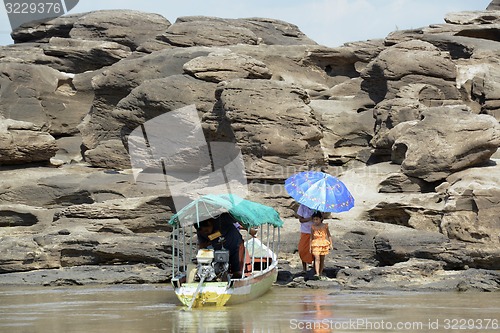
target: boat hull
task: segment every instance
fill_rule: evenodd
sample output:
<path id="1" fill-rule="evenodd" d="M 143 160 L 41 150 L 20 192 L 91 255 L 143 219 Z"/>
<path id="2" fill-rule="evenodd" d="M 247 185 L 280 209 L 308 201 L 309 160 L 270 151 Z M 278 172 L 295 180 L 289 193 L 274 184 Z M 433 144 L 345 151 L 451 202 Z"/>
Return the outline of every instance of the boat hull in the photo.
<path id="1" fill-rule="evenodd" d="M 263 272 L 241 279 L 233 280 L 230 282 L 204 282 L 201 287 L 191 307 L 221 306 L 228 305 L 232 305 L 249 301 L 261 296 L 269 290 L 277 278 L 277 267 L 274 266 Z M 193 300 L 193 296 L 199 286 L 199 283 L 185 283 L 180 286 L 174 286 L 175 293 L 182 304 L 189 307 Z"/>

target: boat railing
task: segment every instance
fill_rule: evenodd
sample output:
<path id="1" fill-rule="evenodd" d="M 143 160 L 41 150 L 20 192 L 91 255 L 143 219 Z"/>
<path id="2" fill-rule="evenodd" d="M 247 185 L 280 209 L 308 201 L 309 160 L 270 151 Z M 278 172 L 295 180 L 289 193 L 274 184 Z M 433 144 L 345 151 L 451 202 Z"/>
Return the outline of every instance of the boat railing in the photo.
<path id="1" fill-rule="evenodd" d="M 253 275 L 257 273 L 263 273 L 273 268 L 275 263 L 277 264 L 277 253 L 279 249 L 280 228 L 268 224 L 264 224 L 259 227 L 259 231 L 254 238 L 248 234 L 245 241 L 244 266 L 244 277 Z"/>
<path id="2" fill-rule="evenodd" d="M 244 271 L 243 278 L 272 269 L 277 263 L 277 257 L 279 252 L 280 234 L 280 228 L 269 224 L 262 224 L 258 229 L 256 236 L 252 237 L 248 231 L 244 239 L 245 243 L 243 261 Z M 198 248 L 196 237 L 196 230 L 191 226 L 177 226 L 173 231 L 171 235 L 172 239 L 172 279 L 177 278 L 181 276 L 189 274 L 188 268 L 192 268 L 194 259 Z M 247 257 L 250 261 L 250 265 L 247 266 Z"/>

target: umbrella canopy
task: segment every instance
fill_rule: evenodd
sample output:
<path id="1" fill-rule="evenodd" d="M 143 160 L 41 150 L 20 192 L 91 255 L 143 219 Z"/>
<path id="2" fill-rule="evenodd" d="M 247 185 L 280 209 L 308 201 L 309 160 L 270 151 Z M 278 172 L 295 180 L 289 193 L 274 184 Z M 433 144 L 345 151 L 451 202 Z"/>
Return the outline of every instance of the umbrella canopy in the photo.
<path id="1" fill-rule="evenodd" d="M 310 208 L 323 212 L 338 212 L 347 211 L 354 206 L 354 199 L 343 182 L 335 177 L 322 172 L 306 171 L 294 175 L 288 178 L 285 182 L 285 188 L 289 195 L 298 202 Z"/>
<path id="2" fill-rule="evenodd" d="M 232 215 L 232 217 L 247 227 L 252 227 L 259 226 L 263 224 L 270 224 L 280 228 L 283 224 L 277 211 L 271 207 L 255 202 L 241 198 L 233 194 L 227 194 L 217 195 L 213 195 L 206 195 L 188 204 L 178 212 L 171 217 L 169 224 L 177 226 L 188 226 L 219 215 L 226 212 Z"/>

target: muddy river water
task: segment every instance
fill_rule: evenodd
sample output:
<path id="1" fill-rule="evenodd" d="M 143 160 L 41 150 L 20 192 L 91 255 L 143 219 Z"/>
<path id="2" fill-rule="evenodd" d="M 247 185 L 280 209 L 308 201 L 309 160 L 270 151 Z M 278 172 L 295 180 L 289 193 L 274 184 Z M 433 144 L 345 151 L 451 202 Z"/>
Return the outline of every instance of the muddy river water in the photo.
<path id="1" fill-rule="evenodd" d="M 116 285 L 112 286 L 58 287 L 0 287 L 0 332 L 12 333 L 95 332 L 109 333 L 146 332 L 496 332 L 500 332 L 500 293 L 450 293 L 364 292 L 274 287 L 263 297 L 248 303 L 230 307 L 187 310 L 180 306 L 171 288 L 163 285 Z"/>

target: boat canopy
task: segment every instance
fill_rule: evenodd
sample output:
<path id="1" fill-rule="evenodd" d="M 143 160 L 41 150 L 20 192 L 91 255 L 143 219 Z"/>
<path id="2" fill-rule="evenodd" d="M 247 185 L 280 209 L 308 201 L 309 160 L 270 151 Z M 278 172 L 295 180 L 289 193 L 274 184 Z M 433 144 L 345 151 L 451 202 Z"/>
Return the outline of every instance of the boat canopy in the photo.
<path id="1" fill-rule="evenodd" d="M 223 213 L 229 213 L 235 219 L 241 223 L 246 227 L 255 227 L 265 224 L 269 224 L 280 228 L 283 224 L 278 212 L 274 208 L 259 203 L 244 199 L 234 194 L 224 194 L 220 195 L 210 194 L 202 197 L 188 204 L 178 212 L 171 217 L 169 224 L 176 226 L 189 226 L 207 219 L 216 217 Z"/>

